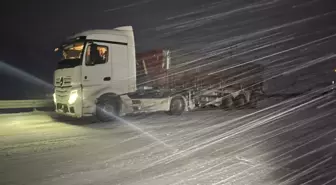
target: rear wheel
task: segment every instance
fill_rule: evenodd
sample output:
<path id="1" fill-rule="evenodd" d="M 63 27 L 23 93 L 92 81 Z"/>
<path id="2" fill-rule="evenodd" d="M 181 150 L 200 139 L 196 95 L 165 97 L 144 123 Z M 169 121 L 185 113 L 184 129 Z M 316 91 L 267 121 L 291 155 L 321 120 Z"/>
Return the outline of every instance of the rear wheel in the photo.
<path id="1" fill-rule="evenodd" d="M 244 108 L 244 107 L 246 104 L 246 99 L 244 95 L 242 94 L 238 95 L 234 100 L 234 102 L 235 108 L 240 109 Z"/>
<path id="2" fill-rule="evenodd" d="M 253 92 L 252 91 L 249 103 L 249 107 L 252 108 L 257 108 L 258 101 L 258 97 L 257 93 Z"/>
<path id="3" fill-rule="evenodd" d="M 229 110 L 233 108 L 233 103 L 234 105 L 233 98 L 231 95 L 226 95 L 222 100 L 221 104 L 221 108 L 224 109 L 225 109 Z"/>
<path id="4" fill-rule="evenodd" d="M 180 115 L 184 112 L 186 104 L 185 103 L 184 99 L 181 97 L 175 97 L 173 98 L 172 99 L 170 105 L 170 110 L 167 112 L 165 112 L 169 115 Z"/>
<path id="5" fill-rule="evenodd" d="M 113 121 L 119 116 L 120 111 L 119 107 L 120 103 L 119 99 L 115 98 L 110 98 L 112 99 L 106 98 L 105 98 L 98 100 L 98 101 L 96 105 L 96 115 L 99 120 L 104 122 Z"/>

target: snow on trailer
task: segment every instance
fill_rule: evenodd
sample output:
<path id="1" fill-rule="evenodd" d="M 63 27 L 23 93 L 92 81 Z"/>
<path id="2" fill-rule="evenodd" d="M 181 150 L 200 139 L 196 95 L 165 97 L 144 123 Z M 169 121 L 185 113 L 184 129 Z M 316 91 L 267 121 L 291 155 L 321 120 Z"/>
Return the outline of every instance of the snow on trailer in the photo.
<path id="1" fill-rule="evenodd" d="M 225 61 L 215 66 L 210 66 L 204 67 L 188 65 L 184 67 L 176 66 L 171 66 L 171 56 L 169 50 L 153 50 L 148 52 L 137 54 L 137 72 L 138 86 L 143 95 L 151 98 L 150 92 L 156 92 L 160 97 L 181 95 L 184 101 L 185 110 L 191 110 L 195 108 L 205 107 L 210 105 L 225 108 L 232 108 L 235 106 L 240 108 L 246 106 L 255 107 L 257 102 L 257 96 L 263 93 L 263 66 L 258 64 L 248 64 L 237 66 L 228 66 Z"/>
<path id="2" fill-rule="evenodd" d="M 171 58 L 169 50 L 157 49 L 159 50 L 152 50 L 147 52 L 139 53 L 136 56 L 137 61 L 136 59 L 137 86 L 140 88 L 146 86 L 148 86 L 156 88 L 167 88 L 168 81 L 167 77 L 169 73 L 167 73 L 170 66 L 170 62 Z"/>

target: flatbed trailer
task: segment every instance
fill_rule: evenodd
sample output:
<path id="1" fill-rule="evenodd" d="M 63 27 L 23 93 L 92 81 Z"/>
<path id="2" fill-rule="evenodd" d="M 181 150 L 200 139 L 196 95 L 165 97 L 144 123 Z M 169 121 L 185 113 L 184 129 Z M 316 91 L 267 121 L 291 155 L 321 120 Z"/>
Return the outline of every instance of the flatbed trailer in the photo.
<path id="1" fill-rule="evenodd" d="M 138 100 L 134 102 L 140 102 L 141 100 L 156 97 L 171 97 L 179 95 L 184 99 L 185 107 L 185 111 L 211 106 L 229 109 L 236 108 L 246 108 L 244 107 L 255 108 L 259 97 L 263 94 L 263 66 L 258 64 L 248 64 L 228 67 L 224 65 L 211 66 L 206 68 L 202 67 L 182 68 L 174 68 L 171 64 L 170 50 L 153 50 L 147 52 L 141 53 L 137 55 L 137 82 L 139 91 L 128 95 L 134 99 Z M 157 94 L 156 96 L 152 94 Z"/>

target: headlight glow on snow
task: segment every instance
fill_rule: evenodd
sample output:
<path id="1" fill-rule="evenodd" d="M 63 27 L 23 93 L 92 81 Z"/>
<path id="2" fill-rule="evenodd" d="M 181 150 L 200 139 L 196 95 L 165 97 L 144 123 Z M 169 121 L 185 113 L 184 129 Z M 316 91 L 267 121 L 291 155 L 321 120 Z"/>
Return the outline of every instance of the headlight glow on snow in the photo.
<path id="1" fill-rule="evenodd" d="M 73 90 L 72 92 L 71 90 L 70 96 L 68 102 L 70 104 L 76 103 L 74 102 L 77 100 L 78 96 L 78 91 L 77 90 Z"/>

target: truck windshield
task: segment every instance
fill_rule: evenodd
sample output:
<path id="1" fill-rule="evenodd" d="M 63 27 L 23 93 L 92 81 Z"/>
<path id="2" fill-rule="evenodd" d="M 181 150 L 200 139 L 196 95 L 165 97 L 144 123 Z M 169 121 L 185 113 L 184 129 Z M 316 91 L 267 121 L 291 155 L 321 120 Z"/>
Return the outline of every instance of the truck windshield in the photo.
<path id="1" fill-rule="evenodd" d="M 82 55 L 84 48 L 85 42 L 83 41 L 75 41 L 77 42 L 69 43 L 68 43 L 62 46 L 58 52 L 61 57 L 61 59 L 58 63 L 58 69 L 63 68 L 70 68 L 81 65 L 82 63 Z"/>

